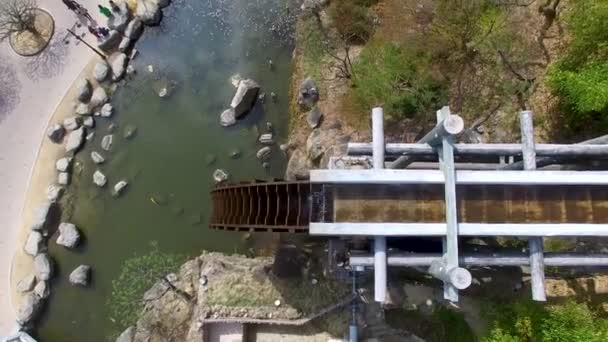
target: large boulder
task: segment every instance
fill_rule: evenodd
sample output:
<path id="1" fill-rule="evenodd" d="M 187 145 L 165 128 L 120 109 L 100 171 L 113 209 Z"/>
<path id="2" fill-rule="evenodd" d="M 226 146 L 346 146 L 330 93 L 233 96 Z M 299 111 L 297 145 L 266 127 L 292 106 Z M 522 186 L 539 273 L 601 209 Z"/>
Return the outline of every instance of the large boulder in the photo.
<path id="1" fill-rule="evenodd" d="M 309 109 L 313 108 L 319 99 L 319 94 L 317 86 L 315 82 L 309 77 L 300 84 L 297 102 L 301 106 Z"/>
<path id="2" fill-rule="evenodd" d="M 221 169 L 216 169 L 212 175 L 215 182 L 217 184 L 221 183 L 227 180 L 229 177 L 228 173 Z"/>
<path id="3" fill-rule="evenodd" d="M 64 157 L 57 160 L 55 165 L 58 172 L 66 172 L 69 168 L 73 159 L 72 157 Z"/>
<path id="4" fill-rule="evenodd" d="M 112 16 L 108 21 L 108 26 L 111 30 L 115 30 L 121 32 L 123 32 L 127 26 L 130 18 L 130 12 L 127 6 L 127 2 L 125 1 L 118 4 L 117 3 L 118 11 L 113 11 Z"/>
<path id="5" fill-rule="evenodd" d="M 28 237 L 24 246 L 24 250 L 28 255 L 35 256 L 45 249 L 44 239 L 41 233 L 37 231 L 31 231 L 28 236 Z"/>
<path id="6" fill-rule="evenodd" d="M 126 37 L 124 37 L 121 41 L 118 47 L 118 50 L 123 53 L 128 51 L 130 49 L 132 41 L 130 38 Z"/>
<path id="7" fill-rule="evenodd" d="M 93 128 L 95 125 L 95 121 L 93 117 L 89 116 L 83 120 L 83 126 L 87 127 L 88 128 Z"/>
<path id="8" fill-rule="evenodd" d="M 100 61 L 95 65 L 93 73 L 94 77 L 98 82 L 102 82 L 106 79 L 109 72 L 109 65 L 104 61 Z"/>
<path id="9" fill-rule="evenodd" d="M 74 224 L 70 223 L 61 223 L 58 228 L 59 232 L 59 235 L 56 241 L 56 243 L 63 246 L 68 248 L 72 248 L 76 247 L 80 240 L 80 234 L 78 230 Z"/>
<path id="10" fill-rule="evenodd" d="M 63 185 L 68 185 L 70 180 L 70 174 L 66 172 L 60 172 L 58 175 L 58 184 Z"/>
<path id="11" fill-rule="evenodd" d="M 33 321 L 36 318 L 40 311 L 43 303 L 40 297 L 37 296 L 33 293 L 28 293 L 23 299 L 19 308 L 17 312 L 17 322 L 21 325 L 26 325 Z"/>
<path id="12" fill-rule="evenodd" d="M 33 290 L 35 285 L 36 285 L 36 279 L 35 275 L 31 274 L 29 274 L 18 282 L 16 286 L 17 291 L 20 293 L 25 293 Z"/>
<path id="13" fill-rule="evenodd" d="M 112 116 L 113 112 L 113 107 L 111 103 L 107 103 L 103 105 L 100 111 L 100 115 L 103 117 L 108 118 Z"/>
<path id="14" fill-rule="evenodd" d="M 106 151 L 110 151 L 113 141 L 113 135 L 110 134 L 103 137 L 101 143 L 101 148 Z"/>
<path id="15" fill-rule="evenodd" d="M 89 105 L 85 103 L 79 103 L 76 107 L 75 112 L 77 115 L 82 116 L 87 116 L 91 115 L 91 109 Z"/>
<path id="16" fill-rule="evenodd" d="M 171 2 L 170 0 L 151 0 L 156 2 L 160 8 L 164 8 L 168 6 Z"/>
<path id="17" fill-rule="evenodd" d="M 103 187 L 105 186 L 107 182 L 107 178 L 101 171 L 97 170 L 96 170 L 93 176 L 93 183 L 99 187 Z"/>
<path id="18" fill-rule="evenodd" d="M 124 33 L 125 37 L 126 37 L 132 40 L 137 40 L 141 35 L 143 31 L 143 25 L 140 19 L 138 18 L 134 18 L 127 26 Z"/>
<path id="19" fill-rule="evenodd" d="M 111 63 L 112 75 L 112 79 L 113 81 L 117 81 L 121 79 L 124 75 L 126 66 L 128 59 L 126 54 L 122 53 L 119 54 L 119 55 L 115 57 L 113 61 Z"/>
<path id="20" fill-rule="evenodd" d="M 31 227 L 31 230 L 41 230 L 45 229 L 53 203 L 50 201 L 45 201 L 39 205 L 34 211 L 33 215 L 33 219 Z"/>
<path id="21" fill-rule="evenodd" d="M 271 148 L 272 147 L 266 146 L 258 150 L 256 154 L 257 159 L 258 159 L 261 161 L 265 161 L 269 159 L 271 155 Z"/>
<path id="22" fill-rule="evenodd" d="M 105 52 L 111 52 L 111 51 L 116 49 L 122 38 L 122 33 L 116 30 L 111 30 L 109 35 L 101 41 L 98 45 L 99 49 L 100 49 Z"/>
<path id="23" fill-rule="evenodd" d="M 250 111 L 254 105 L 257 98 L 260 87 L 256 82 L 250 79 L 245 79 L 240 82 L 236 92 L 231 102 L 231 107 L 234 108 L 235 116 L 237 119 L 242 117 Z"/>
<path id="24" fill-rule="evenodd" d="M 105 162 L 105 158 L 102 155 L 95 151 L 94 151 L 92 152 L 91 153 L 91 158 L 95 164 L 101 164 Z"/>
<path id="25" fill-rule="evenodd" d="M 313 128 L 313 129 L 318 127 L 320 123 L 323 116 L 322 112 L 321 112 L 317 106 L 315 106 L 307 115 L 306 120 L 309 126 L 309 127 Z"/>
<path id="26" fill-rule="evenodd" d="M 75 152 L 80 148 L 84 140 L 85 131 L 83 127 L 80 127 L 80 128 L 72 132 L 68 135 L 66 146 L 65 145 L 66 152 L 70 153 Z"/>
<path id="27" fill-rule="evenodd" d="M 113 195 L 115 196 L 119 196 L 124 190 L 128 185 L 128 182 L 124 180 L 122 180 L 115 184 L 115 185 L 113 188 Z"/>
<path id="28" fill-rule="evenodd" d="M 76 86 L 76 90 L 78 98 L 79 101 L 83 102 L 87 102 L 90 98 L 92 94 L 92 88 L 90 83 L 86 78 L 82 78 L 77 81 Z"/>
<path id="29" fill-rule="evenodd" d="M 70 273 L 69 278 L 69 282 L 73 285 L 84 286 L 88 286 L 90 280 L 91 266 L 87 265 L 80 265 L 74 270 Z"/>
<path id="30" fill-rule="evenodd" d="M 34 288 L 33 291 L 35 295 L 42 299 L 46 299 L 50 294 L 50 287 L 47 281 L 39 281 Z"/>
<path id="31" fill-rule="evenodd" d="M 137 7 L 135 15 L 146 25 L 157 25 L 161 22 L 162 13 L 158 4 L 155 0 L 137 0 Z"/>
<path id="32" fill-rule="evenodd" d="M 298 149 L 293 152 L 293 153 L 289 159 L 285 174 L 285 180 L 290 181 L 300 180 L 304 180 L 309 179 L 310 168 L 310 164 L 306 155 L 302 150 Z"/>
<path id="33" fill-rule="evenodd" d="M 36 276 L 38 280 L 50 280 L 52 273 L 52 266 L 50 258 L 47 254 L 37 254 L 34 259 L 34 269 Z"/>
<path id="34" fill-rule="evenodd" d="M 61 143 L 62 140 L 65 134 L 65 130 L 63 126 L 61 124 L 55 123 L 48 128 L 47 132 L 47 136 L 52 142 L 57 143 Z"/>
<path id="35" fill-rule="evenodd" d="M 94 91 L 90 101 L 90 107 L 92 108 L 96 108 L 101 106 L 105 104 L 108 100 L 109 99 L 107 94 L 104 88 L 102 87 L 97 87 Z"/>
<path id="36" fill-rule="evenodd" d="M 220 125 L 226 127 L 236 124 L 236 119 L 235 112 L 234 108 L 229 108 L 222 112 L 220 116 Z"/>
<path id="37" fill-rule="evenodd" d="M 259 139 L 259 142 L 264 145 L 272 145 L 274 144 L 273 135 L 272 133 L 264 133 L 266 134 L 262 134 Z"/>

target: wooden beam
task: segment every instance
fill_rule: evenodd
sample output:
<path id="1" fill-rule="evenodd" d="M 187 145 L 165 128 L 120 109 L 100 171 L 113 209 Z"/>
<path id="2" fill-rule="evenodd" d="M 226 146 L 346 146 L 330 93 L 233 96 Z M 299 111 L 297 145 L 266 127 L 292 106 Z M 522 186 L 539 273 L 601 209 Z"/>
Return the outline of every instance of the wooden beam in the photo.
<path id="1" fill-rule="evenodd" d="M 599 236 L 604 237 L 608 236 L 608 224 L 557 224 L 549 223 L 543 224 L 481 223 L 459 223 L 459 236 L 478 236 L 537 237 L 560 237 Z M 339 236 L 416 236 L 441 237 L 447 234 L 446 223 L 386 223 L 364 222 L 310 222 L 309 227 L 309 235 Z"/>
<path id="2" fill-rule="evenodd" d="M 535 144 L 536 156 L 580 157 L 608 157 L 608 145 L 556 144 Z M 490 156 L 497 156 L 522 155 L 522 144 L 454 144 L 454 154 L 459 155 Z M 413 155 L 420 156 L 436 155 L 435 149 L 427 144 L 387 143 L 385 149 L 386 155 L 393 156 Z M 348 154 L 353 156 L 372 155 L 372 144 L 368 143 L 348 143 Z"/>

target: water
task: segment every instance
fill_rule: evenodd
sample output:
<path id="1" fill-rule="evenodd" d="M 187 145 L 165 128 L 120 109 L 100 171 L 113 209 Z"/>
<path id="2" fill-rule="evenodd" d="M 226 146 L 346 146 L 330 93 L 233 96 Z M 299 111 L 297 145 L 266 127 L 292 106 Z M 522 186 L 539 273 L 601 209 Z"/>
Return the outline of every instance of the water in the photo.
<path id="1" fill-rule="evenodd" d="M 286 142 L 288 121 L 287 105 L 291 60 L 294 10 L 287 11 L 286 6 L 296 6 L 281 0 L 175 0 L 166 10 L 162 27 L 147 29 L 137 48 L 141 53 L 133 63 L 138 74 L 113 96 L 115 115 L 111 120 L 96 118 L 95 137 L 78 156 L 71 188 L 73 202 L 64 209 L 64 215 L 81 229 L 85 242 L 77 251 L 69 251 L 50 243 L 50 252 L 57 262 L 57 275 L 52 285 L 53 293 L 48 308 L 38 327 L 41 341 L 103 341 L 117 329 L 110 319 L 106 306 L 111 290 L 111 281 L 116 278 L 125 259 L 149 251 L 151 241 L 156 241 L 162 251 L 194 256 L 205 250 L 228 252 L 244 252 L 257 241 L 245 241 L 239 233 L 213 231 L 207 228 L 210 206 L 211 173 L 217 168 L 224 168 L 234 181 L 282 177 L 286 160 L 275 144 L 269 170 L 265 170 L 255 156 L 258 134 L 265 132 L 267 120 L 273 123 L 276 141 Z M 275 104 L 269 99 L 235 127 L 223 128 L 218 125 L 219 115 L 228 105 L 235 90 L 228 80 L 235 73 L 255 79 L 266 93 L 276 92 L 279 100 Z M 89 288 L 74 288 L 67 283 L 68 274 L 80 264 L 90 264 L 93 269 L 93 282 Z M 110 122 L 116 123 L 112 152 L 105 152 L 99 147 L 102 137 L 107 134 Z M 99 190 L 92 182 L 92 173 L 98 168 L 109 178 L 107 187 Z M 111 187 L 122 178 L 130 183 L 123 197 L 111 197 Z M 97 168 L 90 159 L 91 150 L 101 152 L 107 162 Z M 123 131 L 129 124 L 138 127 L 132 140 L 123 139 Z M 168 98 L 162 99 L 154 92 L 166 84 L 172 88 Z M 229 154 L 235 149 L 240 151 L 239 159 L 232 159 Z M 270 57 L 274 63 L 274 70 L 270 72 L 267 61 Z M 155 72 L 151 74 L 146 69 L 151 64 Z"/>

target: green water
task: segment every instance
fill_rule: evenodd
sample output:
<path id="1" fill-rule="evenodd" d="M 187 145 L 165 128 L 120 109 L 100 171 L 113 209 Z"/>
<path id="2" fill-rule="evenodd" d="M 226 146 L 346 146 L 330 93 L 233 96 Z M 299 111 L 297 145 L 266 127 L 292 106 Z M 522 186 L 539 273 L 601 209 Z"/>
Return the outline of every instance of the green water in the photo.
<path id="1" fill-rule="evenodd" d="M 78 155 L 71 187 L 72 205 L 65 208 L 64 215 L 80 228 L 85 241 L 77 251 L 69 251 L 50 242 L 50 252 L 56 261 L 57 274 L 52 284 L 53 294 L 38 330 L 40 341 L 102 341 L 117 329 L 110 319 L 106 304 L 111 292 L 111 281 L 116 278 L 125 259 L 148 251 L 151 242 L 156 240 L 162 251 L 194 256 L 205 250 L 228 252 L 245 252 L 254 244 L 260 247 L 264 240 L 244 240 L 241 234 L 210 231 L 206 225 L 210 209 L 209 190 L 213 184 L 211 174 L 217 168 L 225 168 L 233 181 L 282 177 L 286 160 L 277 145 L 273 146 L 273 156 L 267 171 L 254 156 L 260 146 L 257 142 L 258 134 L 266 131 L 266 121 L 272 122 L 277 142 L 286 142 L 288 120 L 287 107 L 292 45 L 290 37 L 294 20 L 288 18 L 285 0 L 175 0 L 166 10 L 163 26 L 146 30 L 137 47 L 140 53 L 133 63 L 137 71 L 135 78 L 119 88 L 112 100 L 116 112 L 112 119 L 96 118 L 95 136 Z M 228 80 L 235 73 L 255 79 L 266 93 L 276 92 L 279 100 L 274 104 L 268 96 L 266 102 L 232 128 L 219 127 L 219 115 L 228 105 L 235 90 Z M 69 273 L 80 264 L 90 264 L 93 269 L 93 282 L 87 289 L 70 286 L 67 280 Z M 99 147 L 110 123 L 116 124 L 112 151 L 106 152 Z M 154 90 L 160 80 L 167 80 L 174 86 L 168 98 L 160 99 Z M 110 188 L 122 178 L 130 182 L 127 190 L 120 198 L 112 198 Z M 92 184 L 92 174 L 98 168 L 108 177 L 108 185 L 102 190 Z M 89 158 L 92 150 L 100 152 L 107 162 L 97 167 Z M 123 130 L 128 125 L 136 125 L 137 133 L 131 140 L 123 139 Z M 242 156 L 234 160 L 229 154 L 237 148 Z M 272 72 L 265 61 L 273 59 L 275 68 Z M 165 201 L 162 205 L 153 204 L 152 197 Z M 217 158 L 212 165 L 207 165 L 210 154 Z M 148 73 L 147 65 L 154 65 L 155 73 Z"/>

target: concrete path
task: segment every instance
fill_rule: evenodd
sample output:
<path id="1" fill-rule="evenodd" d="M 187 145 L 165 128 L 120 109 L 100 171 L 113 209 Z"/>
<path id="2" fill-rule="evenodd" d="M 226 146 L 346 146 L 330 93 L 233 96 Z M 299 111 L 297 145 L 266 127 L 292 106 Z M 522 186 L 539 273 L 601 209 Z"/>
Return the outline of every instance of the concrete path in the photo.
<path id="1" fill-rule="evenodd" d="M 17 239 L 24 208 L 25 194 L 30 182 L 31 175 L 48 122 L 67 90 L 95 54 L 85 46 L 67 35 L 67 28 L 75 28 L 78 34 L 88 32 L 86 27 L 76 28 L 77 17 L 59 0 L 38 0 L 39 6 L 49 12 L 55 20 L 55 34 L 50 44 L 41 55 L 33 57 L 20 57 L 13 52 L 7 41 L 0 44 L 0 201 L 0 337 L 5 336 L 15 329 L 15 315 L 10 296 L 10 267 L 15 250 L 22 248 Z M 88 0 L 78 0 L 102 26 L 106 21 L 99 17 L 97 9 L 98 1 Z M 87 33 L 85 40 L 94 45 L 96 39 Z M 66 36 L 69 43 L 65 44 Z"/>

